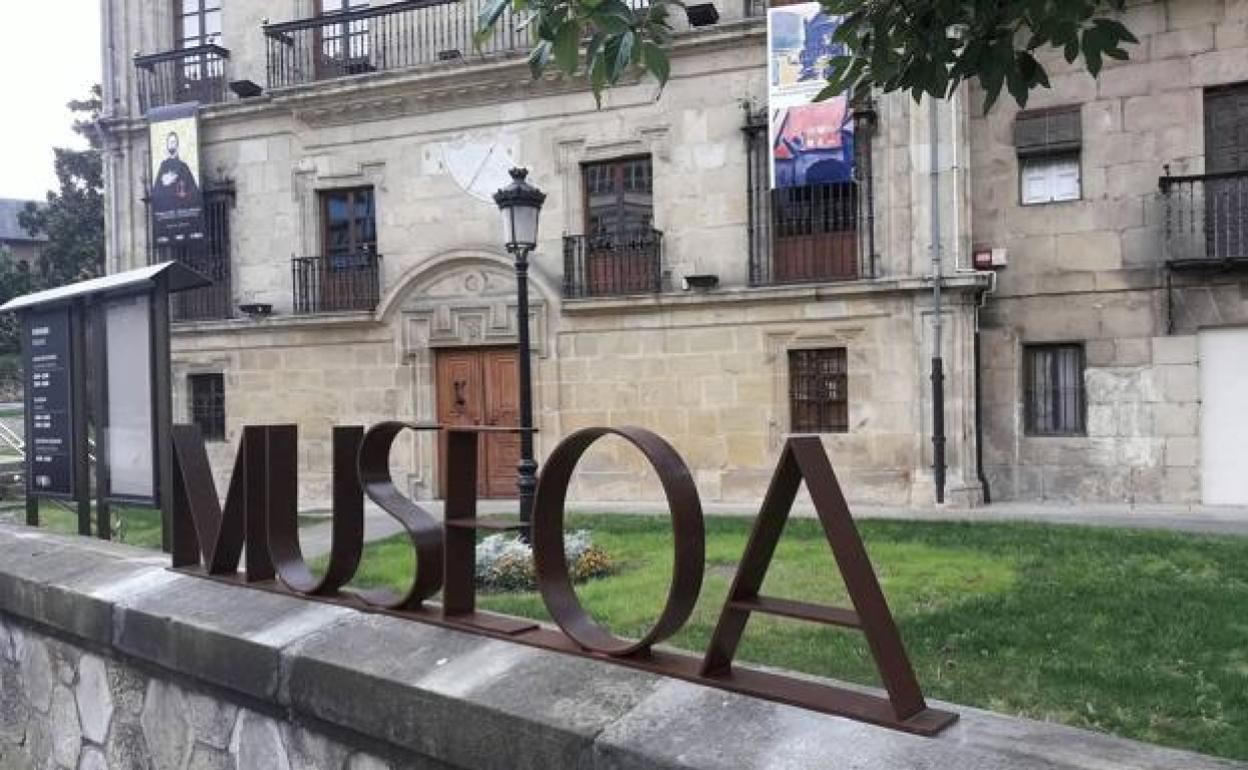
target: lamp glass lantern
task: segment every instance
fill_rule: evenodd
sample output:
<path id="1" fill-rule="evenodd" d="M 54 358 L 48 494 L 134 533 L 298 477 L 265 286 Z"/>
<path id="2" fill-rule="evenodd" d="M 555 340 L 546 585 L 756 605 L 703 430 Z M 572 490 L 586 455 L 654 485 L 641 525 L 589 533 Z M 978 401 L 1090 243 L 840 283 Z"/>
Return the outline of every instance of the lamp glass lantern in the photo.
<path id="1" fill-rule="evenodd" d="M 509 171 L 512 180 L 510 184 L 497 192 L 493 197 L 502 214 L 503 234 L 504 244 L 509 251 L 529 251 L 536 247 L 540 212 L 546 198 L 545 194 L 527 182 L 527 170 L 522 168 L 514 168 Z"/>

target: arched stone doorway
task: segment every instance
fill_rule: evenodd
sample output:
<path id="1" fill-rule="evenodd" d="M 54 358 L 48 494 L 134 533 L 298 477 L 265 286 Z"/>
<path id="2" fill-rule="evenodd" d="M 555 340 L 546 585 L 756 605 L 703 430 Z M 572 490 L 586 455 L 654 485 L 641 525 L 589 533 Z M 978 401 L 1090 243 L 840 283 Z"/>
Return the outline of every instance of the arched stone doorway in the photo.
<path id="1" fill-rule="evenodd" d="M 515 406 L 518 390 L 516 370 L 518 336 L 516 283 L 511 258 L 485 249 L 446 253 L 422 264 L 399 282 L 399 288 L 382 304 L 381 315 L 397 327 L 395 336 L 411 377 L 412 412 L 417 422 L 446 422 L 462 424 L 514 424 L 519 421 Z M 543 363 L 554 348 L 551 325 L 552 307 L 559 300 L 548 279 L 530 270 L 530 329 L 533 364 L 533 393 L 535 420 L 539 425 L 547 403 Z M 514 437 L 496 437 L 483 444 L 481 495 L 489 497 L 515 497 L 515 464 L 519 451 Z M 428 499 L 441 495 L 439 445 L 431 434 L 413 434 L 409 488 L 415 497 Z"/>

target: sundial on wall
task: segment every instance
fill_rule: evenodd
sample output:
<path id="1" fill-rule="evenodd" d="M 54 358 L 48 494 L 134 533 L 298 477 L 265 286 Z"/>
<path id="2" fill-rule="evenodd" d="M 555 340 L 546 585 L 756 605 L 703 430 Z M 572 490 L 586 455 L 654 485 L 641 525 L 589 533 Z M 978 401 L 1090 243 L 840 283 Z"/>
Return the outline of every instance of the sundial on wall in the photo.
<path id="1" fill-rule="evenodd" d="M 492 203 L 494 193 L 511 182 L 508 171 L 516 164 L 517 152 L 513 140 L 498 137 L 484 138 L 464 138 L 442 144 L 445 167 L 457 185 L 471 196 Z"/>

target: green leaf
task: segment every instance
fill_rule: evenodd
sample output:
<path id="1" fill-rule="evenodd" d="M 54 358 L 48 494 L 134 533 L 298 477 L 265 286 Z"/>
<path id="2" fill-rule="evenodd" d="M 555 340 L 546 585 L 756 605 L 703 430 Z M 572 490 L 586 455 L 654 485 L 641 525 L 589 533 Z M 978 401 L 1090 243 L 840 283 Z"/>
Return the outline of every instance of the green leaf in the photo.
<path id="1" fill-rule="evenodd" d="M 1102 18 L 1098 18 L 1093 20 L 1094 25 L 1104 31 L 1112 35 L 1115 40 L 1138 44 L 1138 40 L 1130 31 L 1127 27 L 1117 20 Z"/>
<path id="2" fill-rule="evenodd" d="M 551 52 L 551 45 L 550 41 L 544 40 L 538 43 L 531 52 L 528 61 L 531 72 L 534 79 L 538 79 L 546 67 L 549 61 Z"/>
<path id="3" fill-rule="evenodd" d="M 509 0 L 487 0 L 478 15 L 477 30 L 474 37 L 478 43 L 488 37 L 496 23 L 507 7 Z"/>
<path id="4" fill-rule="evenodd" d="M 1064 49 L 1064 56 L 1067 63 L 1072 64 L 1075 62 L 1078 57 L 1080 50 L 1079 42 L 1076 37 L 1065 44 Z"/>
<path id="5" fill-rule="evenodd" d="M 651 42 L 644 42 L 641 47 L 643 66 L 658 80 L 661 90 L 666 84 L 670 75 L 670 62 L 665 51 L 657 45 Z"/>
<path id="6" fill-rule="evenodd" d="M 601 41 L 601 37 L 596 36 L 597 46 L 591 41 L 591 49 L 595 51 L 594 55 L 588 57 L 588 67 L 590 85 L 594 96 L 597 108 L 602 109 L 602 92 L 606 85 L 606 59 L 604 55 L 604 47 Z"/>
<path id="7" fill-rule="evenodd" d="M 614 70 L 616 79 L 623 74 L 631 66 L 633 59 L 633 50 L 636 35 L 630 30 L 622 35 L 616 53 L 616 58 Z"/>
<path id="8" fill-rule="evenodd" d="M 558 31 L 553 44 L 553 53 L 556 64 L 560 70 L 569 75 L 573 74 L 576 70 L 579 58 L 581 34 L 581 25 L 574 20 L 565 22 Z"/>
<path id="9" fill-rule="evenodd" d="M 595 14 L 591 19 L 595 27 L 609 34 L 619 35 L 631 29 L 630 23 L 617 15 L 611 14 Z"/>
<path id="10" fill-rule="evenodd" d="M 1094 77 L 1098 76 L 1102 68 L 1102 60 L 1100 50 L 1095 48 L 1090 49 L 1085 47 L 1084 54 L 1087 69 L 1090 75 Z"/>

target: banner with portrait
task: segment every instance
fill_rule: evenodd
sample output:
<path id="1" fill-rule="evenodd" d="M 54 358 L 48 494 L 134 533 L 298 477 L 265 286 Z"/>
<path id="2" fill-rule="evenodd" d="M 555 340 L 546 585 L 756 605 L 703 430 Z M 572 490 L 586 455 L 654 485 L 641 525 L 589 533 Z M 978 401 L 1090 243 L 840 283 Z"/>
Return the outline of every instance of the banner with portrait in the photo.
<path id="1" fill-rule="evenodd" d="M 825 86 L 832 58 L 846 53 L 844 45 L 831 41 L 842 19 L 824 14 L 819 2 L 768 8 L 769 106 L 772 187 L 791 187 L 851 181 L 854 175 L 854 126 L 848 93 L 817 102 L 813 99 Z"/>
<path id="2" fill-rule="evenodd" d="M 201 240 L 205 237 L 204 210 L 199 167 L 198 103 L 186 103 L 153 109 L 148 112 L 151 166 L 151 184 L 148 194 L 152 236 L 155 245 L 169 245 Z"/>

